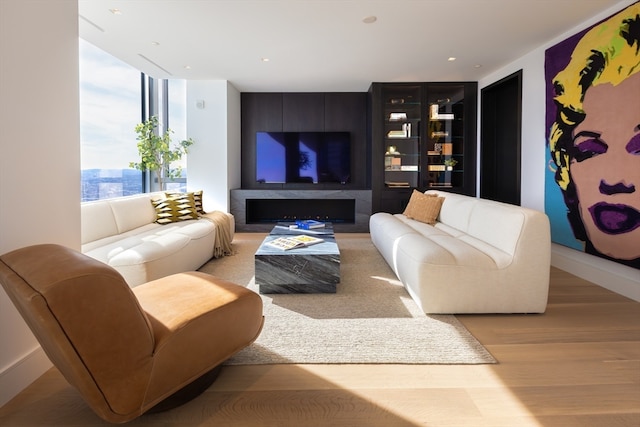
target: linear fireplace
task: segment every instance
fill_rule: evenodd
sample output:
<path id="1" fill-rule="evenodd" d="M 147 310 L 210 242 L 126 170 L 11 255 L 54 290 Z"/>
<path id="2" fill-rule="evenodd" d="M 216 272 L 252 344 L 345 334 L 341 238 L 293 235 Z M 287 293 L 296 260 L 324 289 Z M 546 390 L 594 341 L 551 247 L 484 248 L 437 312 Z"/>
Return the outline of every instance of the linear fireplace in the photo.
<path id="1" fill-rule="evenodd" d="M 289 221 L 297 219 L 316 219 L 333 223 L 335 232 L 368 232 L 368 225 L 371 212 L 371 190 L 261 190 L 231 189 L 231 197 L 230 212 L 234 215 L 236 230 L 243 232 L 270 232 L 277 221 Z"/>
<path id="2" fill-rule="evenodd" d="M 269 223 L 287 221 L 293 221 L 299 219 L 312 219 L 336 223 L 355 223 L 355 199 L 246 199 L 246 223 L 250 224 Z"/>

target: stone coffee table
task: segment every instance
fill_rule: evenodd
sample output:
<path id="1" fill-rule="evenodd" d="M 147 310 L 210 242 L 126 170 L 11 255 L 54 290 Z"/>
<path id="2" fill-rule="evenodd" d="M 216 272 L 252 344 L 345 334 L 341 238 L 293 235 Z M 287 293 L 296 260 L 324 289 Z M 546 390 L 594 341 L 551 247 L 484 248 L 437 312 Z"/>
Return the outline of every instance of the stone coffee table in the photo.
<path id="1" fill-rule="evenodd" d="M 270 247 L 266 243 L 284 235 L 296 235 L 307 234 L 303 231 L 297 230 L 289 230 L 286 225 L 279 225 L 274 228 L 269 236 L 265 238 L 255 254 L 255 280 L 261 294 L 280 293 L 336 293 L 336 286 L 340 280 L 340 253 L 331 224 L 327 224 L 325 229 L 315 229 L 313 234 L 309 233 L 308 235 L 320 238 L 325 241 L 307 247 L 291 249 L 286 251 Z"/>

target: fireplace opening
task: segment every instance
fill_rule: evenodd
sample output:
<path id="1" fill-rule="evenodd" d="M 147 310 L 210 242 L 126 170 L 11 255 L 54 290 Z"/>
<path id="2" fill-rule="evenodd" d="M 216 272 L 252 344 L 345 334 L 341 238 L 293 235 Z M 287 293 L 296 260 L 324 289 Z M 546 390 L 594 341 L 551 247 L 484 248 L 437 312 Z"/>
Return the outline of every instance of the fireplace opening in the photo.
<path id="1" fill-rule="evenodd" d="M 310 219 L 335 223 L 355 223 L 355 199 L 246 199 L 246 224 L 253 224 L 283 222 L 299 220 Z"/>

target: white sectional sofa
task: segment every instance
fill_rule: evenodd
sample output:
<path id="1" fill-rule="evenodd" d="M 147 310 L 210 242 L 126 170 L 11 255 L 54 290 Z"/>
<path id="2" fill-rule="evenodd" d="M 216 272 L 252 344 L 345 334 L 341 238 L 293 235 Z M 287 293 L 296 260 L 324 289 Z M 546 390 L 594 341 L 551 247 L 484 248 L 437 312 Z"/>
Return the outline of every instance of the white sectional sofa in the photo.
<path id="1" fill-rule="evenodd" d="M 440 191 L 425 192 L 444 198 L 437 220 L 433 226 L 402 214 L 376 213 L 369 218 L 371 239 L 411 296 L 426 313 L 541 313 L 545 311 L 548 296 L 550 265 L 550 232 L 548 217 L 541 212 L 517 206 Z"/>
<path id="2" fill-rule="evenodd" d="M 132 196 L 81 203 L 82 252 L 113 267 L 120 272 L 131 287 L 175 273 L 197 269 L 213 257 L 216 243 L 217 227 L 216 223 L 205 219 L 195 219 L 160 225 L 156 221 L 156 211 L 150 200 L 164 197 L 164 193 L 147 193 Z M 232 214 L 226 214 L 228 221 L 229 241 L 233 239 L 234 221 Z"/>

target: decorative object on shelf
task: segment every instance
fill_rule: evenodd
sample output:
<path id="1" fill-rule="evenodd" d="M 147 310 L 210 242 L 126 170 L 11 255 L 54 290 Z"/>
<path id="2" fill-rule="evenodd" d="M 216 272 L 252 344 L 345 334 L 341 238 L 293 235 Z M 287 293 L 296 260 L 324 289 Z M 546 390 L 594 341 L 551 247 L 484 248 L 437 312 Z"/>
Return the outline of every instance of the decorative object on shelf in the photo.
<path id="1" fill-rule="evenodd" d="M 393 104 L 404 104 L 405 101 L 404 98 L 392 98 L 391 100 L 390 98 L 390 103 Z"/>
<path id="2" fill-rule="evenodd" d="M 439 114 L 439 108 L 438 104 L 431 104 L 430 107 L 429 112 L 430 110 L 430 118 L 431 120 L 435 120 L 438 118 Z"/>
<path id="3" fill-rule="evenodd" d="M 442 146 L 442 154 L 445 155 L 452 155 L 453 153 L 453 144 L 451 143 L 443 143 Z"/>
<path id="4" fill-rule="evenodd" d="M 453 120 L 454 118 L 454 114 L 452 113 L 440 113 L 439 110 L 440 107 L 438 103 L 435 103 L 430 105 L 429 112 L 429 116 L 430 120 Z M 438 100 L 438 102 L 440 101 L 442 100 Z"/>
<path id="5" fill-rule="evenodd" d="M 411 137 L 411 123 L 407 123 L 409 122 L 402 124 L 402 127 L 405 133 L 406 137 Z"/>
<path id="6" fill-rule="evenodd" d="M 450 171 L 454 169 L 452 168 L 459 162 L 455 159 L 451 158 L 447 159 L 445 159 L 444 162 L 446 169 Z"/>
<path id="7" fill-rule="evenodd" d="M 393 145 L 392 145 L 388 147 L 388 151 L 384 154 L 389 155 L 400 155 L 400 152 L 397 151 L 397 147 Z"/>
<path id="8" fill-rule="evenodd" d="M 157 116 L 153 116 L 144 122 L 136 125 L 135 130 L 138 135 L 137 140 L 139 141 L 137 145 L 140 156 L 140 162 L 130 162 L 128 167 L 143 171 L 155 171 L 157 180 L 160 190 L 164 191 L 166 182 L 180 177 L 182 170 L 181 166 L 172 169 L 171 164 L 176 161 L 180 160 L 182 156 L 188 153 L 188 148 L 195 142 L 190 138 L 179 142 L 176 146 L 172 147 L 171 134 L 174 132 L 168 128 L 161 137 L 159 134 L 159 125 Z"/>
<path id="9" fill-rule="evenodd" d="M 438 153 L 436 154 L 442 154 L 442 143 L 434 143 L 434 151 Z"/>

